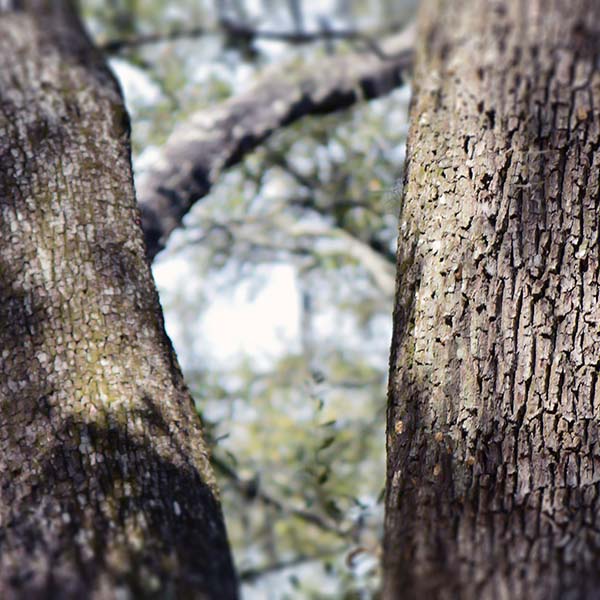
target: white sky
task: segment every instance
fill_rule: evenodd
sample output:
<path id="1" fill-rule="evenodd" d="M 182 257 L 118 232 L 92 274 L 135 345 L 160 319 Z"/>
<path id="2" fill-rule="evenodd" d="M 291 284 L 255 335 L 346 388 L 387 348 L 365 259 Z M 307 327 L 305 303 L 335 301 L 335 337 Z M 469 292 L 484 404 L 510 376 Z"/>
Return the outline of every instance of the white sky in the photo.
<path id="1" fill-rule="evenodd" d="M 289 265 L 265 265 L 263 269 L 267 277 L 266 284 L 255 294 L 249 281 L 242 282 L 235 291 L 232 297 L 217 297 L 205 314 L 202 324 L 202 331 L 209 340 L 218 339 L 218 344 L 214 353 L 215 359 L 222 361 L 228 360 L 239 354 L 256 355 L 271 358 L 287 353 L 292 345 L 298 340 L 300 317 L 299 295 L 297 290 L 294 269 Z"/>
<path id="2" fill-rule="evenodd" d="M 165 313 L 166 327 L 183 364 L 188 357 L 181 355 L 180 349 L 184 349 L 183 337 L 191 334 L 198 343 L 199 354 L 220 366 L 234 363 L 243 356 L 251 356 L 258 367 L 265 367 L 273 360 L 285 354 L 298 343 L 300 328 L 300 304 L 294 268 L 290 265 L 275 264 L 271 265 L 260 265 L 259 274 L 263 280 L 258 288 L 254 290 L 250 280 L 244 280 L 228 293 L 222 291 L 216 286 L 201 290 L 209 296 L 209 306 L 202 310 L 199 320 L 183 322 L 177 311 L 166 308 Z M 168 252 L 153 265 L 153 272 L 161 297 L 168 300 L 181 290 L 193 297 L 201 292 L 200 288 L 205 282 L 200 281 L 190 260 L 181 254 Z"/>

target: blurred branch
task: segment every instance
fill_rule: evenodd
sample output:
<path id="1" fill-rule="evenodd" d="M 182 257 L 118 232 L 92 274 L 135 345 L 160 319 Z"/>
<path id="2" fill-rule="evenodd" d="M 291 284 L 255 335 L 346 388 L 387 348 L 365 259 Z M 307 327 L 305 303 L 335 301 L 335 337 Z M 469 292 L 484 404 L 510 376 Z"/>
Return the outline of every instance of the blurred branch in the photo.
<path id="1" fill-rule="evenodd" d="M 361 101 L 386 95 L 402 84 L 405 72 L 411 67 L 414 30 L 411 26 L 402 33 L 385 41 L 381 45 L 393 58 L 382 60 L 370 54 L 352 53 L 319 59 L 318 64 L 308 64 L 301 68 L 294 68 L 287 64 L 269 68 L 251 89 L 216 106 L 196 113 L 175 129 L 163 148 L 160 158 L 141 176 L 137 190 L 149 258 L 153 259 L 164 246 L 171 232 L 178 227 L 193 204 L 208 193 L 223 171 L 239 162 L 273 133 L 307 115 L 327 114 L 347 108 Z"/>
<path id="2" fill-rule="evenodd" d="M 381 29 L 370 31 L 363 31 L 356 29 L 342 29 L 324 28 L 314 31 L 299 30 L 289 31 L 271 30 L 258 28 L 223 17 L 217 26 L 211 27 L 198 27 L 175 29 L 165 32 L 131 35 L 98 43 L 100 49 L 109 54 L 115 54 L 127 49 L 137 48 L 142 46 L 185 39 L 194 39 L 206 36 L 225 35 L 231 38 L 237 38 L 247 43 L 257 40 L 277 41 L 293 45 L 303 45 L 323 41 L 350 41 L 363 43 L 378 56 L 382 58 L 387 58 L 386 54 L 381 45 L 375 41 L 379 38 L 400 30 L 404 25 L 400 23 L 393 23 Z"/>
<path id="3" fill-rule="evenodd" d="M 302 564 L 319 560 L 339 554 L 347 550 L 346 546 L 336 548 L 326 549 L 309 554 L 301 554 L 291 559 L 279 561 L 258 567 L 242 570 L 239 575 L 241 582 L 250 582 L 272 573 Z"/>
<path id="4" fill-rule="evenodd" d="M 279 253 L 283 252 L 305 256 L 312 255 L 318 260 L 328 257 L 338 256 L 345 260 L 350 258 L 356 261 L 368 274 L 385 297 L 392 298 L 395 287 L 395 264 L 378 248 L 374 248 L 372 243 L 363 241 L 352 232 L 333 224 L 325 223 L 319 226 L 314 225 L 308 226 L 300 222 L 294 221 L 279 211 L 275 211 L 259 219 L 249 217 L 242 219 L 230 219 L 226 221 L 214 221 L 204 224 L 202 235 L 193 242 L 200 243 L 206 240 L 212 233 L 217 232 L 224 234 L 226 247 L 231 248 L 235 243 L 248 245 L 244 253 L 247 257 L 252 251 L 269 250 Z M 274 235 L 270 229 L 275 229 Z M 318 244 L 322 241 L 327 243 Z"/>
<path id="5" fill-rule="evenodd" d="M 112 39 L 98 43 L 98 47 L 103 51 L 109 54 L 116 54 L 126 49 L 131 49 L 143 46 L 166 42 L 175 41 L 183 39 L 191 39 L 211 35 L 216 35 L 222 32 L 217 29 L 210 29 L 203 27 L 195 27 L 187 29 L 176 29 L 166 32 L 158 32 L 145 34 L 141 34 Z"/>
<path id="6" fill-rule="evenodd" d="M 323 206 L 317 203 L 313 196 L 304 198 L 291 200 L 291 204 L 310 210 L 326 218 L 334 218 L 335 224 L 338 229 L 343 231 L 349 236 L 355 239 L 357 243 L 367 246 L 394 267 L 396 265 L 395 254 L 383 243 L 377 237 L 372 236 L 367 240 L 362 239 L 353 229 L 349 227 L 340 219 L 333 216 L 336 210 L 342 208 L 346 209 L 359 208 L 377 213 L 367 202 L 363 202 L 347 200 L 336 200 L 327 206 Z"/>
<path id="7" fill-rule="evenodd" d="M 237 473 L 224 461 L 215 456 L 213 452 L 212 463 L 216 471 L 227 478 L 234 486 L 239 493 L 248 501 L 257 500 L 266 506 L 273 508 L 279 512 L 293 516 L 320 529 L 343 539 L 350 539 L 351 531 L 344 531 L 321 516 L 302 509 L 288 507 L 281 501 L 261 490 L 257 479 L 245 480 L 241 479 Z"/>
<path id="8" fill-rule="evenodd" d="M 321 206 L 311 197 L 302 197 L 300 198 L 291 199 L 290 205 L 297 206 L 306 209 L 310 209 L 324 216 L 331 216 L 332 213 L 339 209 L 360 209 L 365 210 L 380 216 L 380 212 L 370 205 L 368 201 L 348 200 L 344 199 L 340 200 L 335 200 L 326 206 Z"/>
<path id="9" fill-rule="evenodd" d="M 282 217 L 275 221 L 279 229 L 294 237 L 321 237 L 340 242 L 338 246 L 319 253 L 351 257 L 366 270 L 384 295 L 392 298 L 395 290 L 395 264 L 382 256 L 378 251 L 374 250 L 371 246 L 343 228 L 333 225 L 320 229 L 307 229 L 301 224 Z"/>
<path id="10" fill-rule="evenodd" d="M 393 294 L 394 288 L 393 284 L 396 262 L 396 255 L 380 239 L 373 235 L 364 240 L 353 228 L 349 227 L 340 219 L 334 219 L 338 237 L 342 237 L 350 247 L 349 255 L 360 261 L 374 277 L 379 286 L 386 295 Z M 312 206 L 304 206 L 325 217 L 331 216 L 331 212 L 313 202 Z M 366 207 L 361 203 L 345 203 L 342 201 L 332 204 L 333 209 L 344 205 Z"/>
<path id="11" fill-rule="evenodd" d="M 355 239 L 357 244 L 365 245 L 389 262 L 393 268 L 396 264 L 396 255 L 390 249 L 375 236 L 371 236 L 368 240 L 363 239 L 353 228 L 348 226 L 344 219 L 339 216 L 339 209 L 348 209 L 359 208 L 373 213 L 379 216 L 381 215 L 368 200 L 359 201 L 355 200 L 334 200 L 326 205 L 322 205 L 316 200 L 315 195 L 312 193 L 307 196 L 290 200 L 288 204 L 311 210 L 327 219 L 332 218 L 336 227 Z M 272 154 L 268 158 L 291 177 L 302 187 L 314 193 L 318 186 L 316 182 L 305 176 L 292 166 L 285 156 Z M 389 288 L 389 279 L 386 275 L 382 277 L 387 281 L 380 286 L 385 294 Z M 386 266 L 380 265 L 377 270 L 387 271 Z M 393 294 L 394 289 L 392 284 L 391 290 Z M 380 276 L 376 280 L 382 281 Z M 368 262 L 374 264 L 372 260 Z"/>

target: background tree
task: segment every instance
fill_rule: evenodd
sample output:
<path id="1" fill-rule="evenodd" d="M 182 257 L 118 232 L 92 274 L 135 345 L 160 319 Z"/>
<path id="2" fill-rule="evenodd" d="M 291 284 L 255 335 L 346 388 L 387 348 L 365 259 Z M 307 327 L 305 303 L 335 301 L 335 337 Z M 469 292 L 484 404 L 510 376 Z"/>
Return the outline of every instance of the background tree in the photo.
<path id="1" fill-rule="evenodd" d="M 423 2 L 408 153 L 407 182 L 401 217 L 388 424 L 388 481 L 385 556 L 385 598 L 596 598 L 600 584 L 598 566 L 598 417 L 596 391 L 600 347 L 598 300 L 599 97 L 600 10 L 597 3 L 586 1 L 526 2 L 507 0 L 495 2 Z"/>

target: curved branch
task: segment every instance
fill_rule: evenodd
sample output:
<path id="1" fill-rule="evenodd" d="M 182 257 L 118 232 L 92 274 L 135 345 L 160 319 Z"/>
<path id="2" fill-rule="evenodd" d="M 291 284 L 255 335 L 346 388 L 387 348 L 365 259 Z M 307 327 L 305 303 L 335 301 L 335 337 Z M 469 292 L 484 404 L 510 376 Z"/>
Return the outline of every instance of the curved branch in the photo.
<path id="1" fill-rule="evenodd" d="M 268 250 L 304 256 L 312 255 L 318 260 L 323 258 L 340 256 L 355 261 L 360 264 L 384 297 L 392 298 L 395 288 L 395 269 L 386 252 L 373 241 L 362 240 L 351 232 L 337 225 L 307 226 L 295 222 L 283 215 L 271 213 L 267 215 L 264 222 L 257 222 L 251 219 L 237 219 L 204 223 L 204 233 L 194 240 L 195 244 L 205 242 L 210 233 L 217 231 L 225 234 L 225 244 L 230 247 L 242 243 L 250 246 L 254 250 Z M 275 228 L 278 234 L 283 234 L 283 239 L 276 239 L 270 231 L 263 227 L 267 221 Z M 320 246 L 319 241 L 328 241 L 324 248 Z"/>
<path id="2" fill-rule="evenodd" d="M 195 113 L 191 118 L 175 129 L 163 149 L 161 157 L 139 180 L 138 196 L 149 259 L 153 259 L 164 246 L 171 232 L 181 224 L 183 218 L 195 202 L 207 194 L 223 170 L 238 163 L 275 131 L 288 125 L 307 115 L 331 113 L 351 106 L 364 99 L 372 99 L 389 93 L 403 82 L 403 74 L 411 66 L 414 31 L 412 27 L 382 43 L 387 58 L 383 60 L 371 54 L 357 53 L 324 58 L 317 65 L 311 64 L 293 73 L 289 64 L 268 70 L 252 89 L 213 108 Z"/>

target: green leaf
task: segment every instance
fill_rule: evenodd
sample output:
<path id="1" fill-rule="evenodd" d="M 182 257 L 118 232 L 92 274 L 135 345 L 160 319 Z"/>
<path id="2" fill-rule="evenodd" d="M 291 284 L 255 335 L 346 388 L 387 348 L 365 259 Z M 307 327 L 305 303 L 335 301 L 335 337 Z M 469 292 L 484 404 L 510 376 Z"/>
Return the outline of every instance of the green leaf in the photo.
<path id="1" fill-rule="evenodd" d="M 320 446 L 319 447 L 318 451 L 321 451 L 331 446 L 334 442 L 337 436 L 333 435 L 324 439 Z"/>

